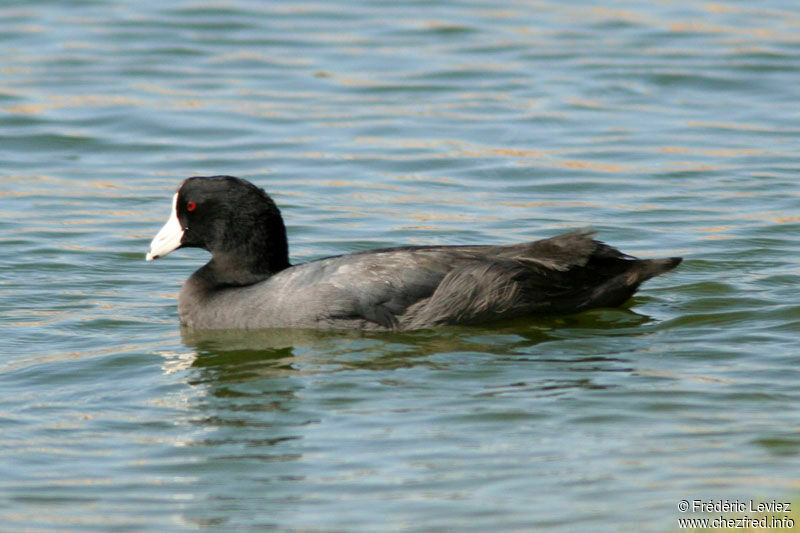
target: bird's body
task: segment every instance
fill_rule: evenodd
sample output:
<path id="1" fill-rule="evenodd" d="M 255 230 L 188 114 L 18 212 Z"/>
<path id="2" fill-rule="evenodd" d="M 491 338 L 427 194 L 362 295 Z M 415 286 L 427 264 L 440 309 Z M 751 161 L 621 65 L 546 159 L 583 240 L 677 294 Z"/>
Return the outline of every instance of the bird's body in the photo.
<path id="1" fill-rule="evenodd" d="M 638 260 L 593 239 L 590 231 L 578 230 L 547 239 L 510 245 L 466 246 L 421 246 L 380 249 L 326 258 L 293 266 L 289 265 L 285 231 L 277 208 L 265 193 L 246 181 L 226 176 L 187 179 L 175 197 L 171 232 L 180 232 L 180 238 L 168 245 L 159 241 L 170 221 L 154 240 L 148 258 L 157 258 L 180 246 L 199 246 L 211 250 L 212 260 L 187 279 L 179 298 L 179 313 L 182 324 L 193 329 L 245 329 L 279 327 L 359 329 L 372 330 L 415 330 L 451 324 L 475 324 L 530 315 L 573 313 L 592 308 L 617 306 L 629 299 L 643 281 L 676 267 L 681 258 Z"/>

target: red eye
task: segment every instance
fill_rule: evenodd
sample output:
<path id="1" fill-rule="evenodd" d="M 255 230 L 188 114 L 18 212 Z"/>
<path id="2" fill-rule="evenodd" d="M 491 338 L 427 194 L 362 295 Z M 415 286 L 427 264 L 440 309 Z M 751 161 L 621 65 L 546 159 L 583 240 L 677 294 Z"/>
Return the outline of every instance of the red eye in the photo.
<path id="1" fill-rule="evenodd" d="M 195 210 L 197 206 L 196 202 L 191 201 L 187 203 L 186 208 L 190 212 Z"/>

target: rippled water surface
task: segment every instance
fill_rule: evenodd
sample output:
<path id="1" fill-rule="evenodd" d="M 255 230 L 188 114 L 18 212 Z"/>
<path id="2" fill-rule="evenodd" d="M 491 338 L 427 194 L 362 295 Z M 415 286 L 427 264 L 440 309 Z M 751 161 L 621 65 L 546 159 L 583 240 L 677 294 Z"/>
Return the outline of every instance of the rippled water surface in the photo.
<path id="1" fill-rule="evenodd" d="M 674 531 L 681 499 L 795 499 L 800 484 L 799 295 L 800 14 L 792 2 L 548 2 L 433 2 L 81 1 L 11 2 L 0 6 L 0 529 L 9 531 L 265 531 Z M 248 178 L 272 193 L 287 219 L 293 262 L 369 248 L 405 244 L 501 243 L 550 236 L 569 228 L 593 226 L 601 239 L 640 256 L 684 255 L 685 263 L 673 273 L 649 282 L 625 308 L 488 326 L 398 334 L 286 331 L 197 336 L 178 327 L 176 298 L 183 280 L 208 257 L 200 250 L 179 251 L 155 263 L 144 263 L 144 251 L 168 214 L 171 195 L 184 176 L 228 173 Z"/>

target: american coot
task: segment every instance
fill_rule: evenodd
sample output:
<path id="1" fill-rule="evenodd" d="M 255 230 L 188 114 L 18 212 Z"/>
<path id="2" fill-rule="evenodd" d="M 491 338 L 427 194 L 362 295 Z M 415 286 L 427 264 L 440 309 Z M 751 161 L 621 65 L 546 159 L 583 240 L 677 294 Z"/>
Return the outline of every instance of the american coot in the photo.
<path id="1" fill-rule="evenodd" d="M 178 303 L 180 319 L 185 326 L 197 329 L 221 329 L 281 327 L 389 330 L 412 330 L 451 324 L 474 324 L 527 315 L 571 313 L 598 307 L 618 306 L 630 298 L 642 282 L 677 267 L 682 258 L 639 260 L 595 240 L 591 231 L 578 230 L 541 240 L 508 245 L 408 246 L 366 251 L 316 260 L 294 266 L 289 263 L 286 231 L 279 209 L 264 191 L 245 180 L 229 176 L 186 178 L 174 196 L 169 219 L 153 240 L 146 258 L 149 262 L 182 247 L 202 247 L 212 254 L 211 260 L 191 276 L 183 286 Z"/>

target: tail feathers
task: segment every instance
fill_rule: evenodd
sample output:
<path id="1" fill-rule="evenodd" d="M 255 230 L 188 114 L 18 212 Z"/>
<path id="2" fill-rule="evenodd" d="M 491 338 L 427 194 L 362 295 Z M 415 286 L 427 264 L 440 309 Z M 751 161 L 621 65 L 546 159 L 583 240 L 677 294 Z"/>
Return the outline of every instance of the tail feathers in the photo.
<path id="1" fill-rule="evenodd" d="M 631 284 L 638 285 L 654 277 L 667 272 L 677 267 L 683 260 L 681 257 L 670 257 L 666 258 L 645 260 L 637 260 L 637 268 L 631 269 L 629 272 Z"/>
<path id="2" fill-rule="evenodd" d="M 654 277 L 669 271 L 678 266 L 683 259 L 679 257 L 645 260 L 633 260 L 634 264 L 625 272 L 615 276 L 593 289 L 581 303 L 576 310 L 584 310 L 599 307 L 615 307 L 621 305 L 634 294 L 642 283 Z"/>

